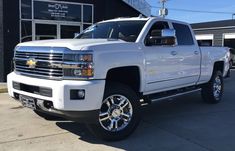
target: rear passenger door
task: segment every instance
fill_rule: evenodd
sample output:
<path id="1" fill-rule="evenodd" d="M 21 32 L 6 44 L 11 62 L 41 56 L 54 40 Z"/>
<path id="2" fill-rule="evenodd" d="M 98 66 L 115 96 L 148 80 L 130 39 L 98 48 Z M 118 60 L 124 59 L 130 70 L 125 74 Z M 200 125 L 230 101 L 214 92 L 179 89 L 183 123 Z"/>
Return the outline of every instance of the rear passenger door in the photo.
<path id="1" fill-rule="evenodd" d="M 198 46 L 196 44 L 195 46 L 195 41 L 193 37 L 191 28 L 189 28 L 189 26 L 185 24 L 177 23 L 172 23 L 173 27 L 174 28 L 176 32 L 177 44 L 175 48 L 178 53 L 178 57 L 180 57 L 179 64 L 180 64 L 179 68 L 180 72 L 180 77 L 182 84 L 187 85 L 191 85 L 196 83 L 197 82 L 200 75 L 200 59 L 201 53 Z"/>

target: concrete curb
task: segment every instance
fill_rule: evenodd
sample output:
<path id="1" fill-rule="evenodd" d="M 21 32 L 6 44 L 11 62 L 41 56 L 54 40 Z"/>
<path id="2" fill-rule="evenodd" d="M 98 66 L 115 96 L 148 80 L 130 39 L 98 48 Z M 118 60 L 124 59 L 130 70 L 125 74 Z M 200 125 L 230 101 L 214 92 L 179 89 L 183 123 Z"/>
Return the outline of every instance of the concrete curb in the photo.
<path id="1" fill-rule="evenodd" d="M 7 84 L 5 83 L 0 83 L 0 93 L 7 93 L 8 92 L 7 88 Z"/>
<path id="2" fill-rule="evenodd" d="M 0 93 L 7 93 L 7 91 L 8 93 L 7 88 L 1 88 L 0 91 Z"/>

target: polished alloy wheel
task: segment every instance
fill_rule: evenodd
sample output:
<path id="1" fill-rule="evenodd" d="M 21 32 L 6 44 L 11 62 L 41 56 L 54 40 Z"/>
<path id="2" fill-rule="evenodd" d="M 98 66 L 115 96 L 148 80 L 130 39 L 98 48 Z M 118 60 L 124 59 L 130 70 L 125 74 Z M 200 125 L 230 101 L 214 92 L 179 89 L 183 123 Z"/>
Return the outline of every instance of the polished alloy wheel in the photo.
<path id="1" fill-rule="evenodd" d="M 213 86 L 213 93 L 215 98 L 219 98 L 221 94 L 222 87 L 222 83 L 220 78 L 218 75 L 215 79 Z"/>
<path id="2" fill-rule="evenodd" d="M 125 128 L 130 122 L 132 118 L 133 113 L 133 109 L 132 105 L 128 99 L 125 96 L 121 95 L 112 95 L 105 99 L 102 104 L 99 116 L 99 122 L 104 129 L 111 132 L 117 132 Z"/>

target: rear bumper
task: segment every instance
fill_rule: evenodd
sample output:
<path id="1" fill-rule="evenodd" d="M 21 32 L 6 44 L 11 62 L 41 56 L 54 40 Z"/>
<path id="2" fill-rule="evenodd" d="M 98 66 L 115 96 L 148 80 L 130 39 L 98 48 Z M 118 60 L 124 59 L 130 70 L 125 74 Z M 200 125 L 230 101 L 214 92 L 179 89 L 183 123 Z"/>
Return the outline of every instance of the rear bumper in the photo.
<path id="1" fill-rule="evenodd" d="M 44 111 L 42 112 L 57 114 L 61 116 L 70 117 L 74 119 L 93 117 L 93 114 L 97 119 L 97 114 L 99 109 L 100 109 L 103 98 L 105 84 L 105 80 L 80 81 L 72 80 L 65 80 L 59 81 L 35 78 L 19 75 L 13 72 L 8 75 L 7 80 L 8 88 L 8 92 L 11 97 L 18 99 L 17 96 L 22 95 L 27 96 L 33 98 L 38 102 L 42 104 L 42 102 L 52 102 L 53 106 L 45 108 L 39 104 L 37 104 L 39 110 Z M 24 85 L 40 88 L 47 88 L 52 90 L 52 96 L 44 96 L 39 93 L 33 93 L 32 90 L 22 89 L 17 89 L 13 87 L 13 82 L 20 83 Z M 71 99 L 70 90 L 80 89 L 85 90 L 85 98 L 81 100 L 77 100 Z"/>

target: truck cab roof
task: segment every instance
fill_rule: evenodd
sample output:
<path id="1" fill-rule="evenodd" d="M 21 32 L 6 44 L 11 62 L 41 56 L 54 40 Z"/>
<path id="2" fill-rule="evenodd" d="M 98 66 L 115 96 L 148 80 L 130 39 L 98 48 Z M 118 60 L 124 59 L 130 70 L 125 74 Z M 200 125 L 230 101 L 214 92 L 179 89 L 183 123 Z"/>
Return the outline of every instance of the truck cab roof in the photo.
<path id="1" fill-rule="evenodd" d="M 124 21 L 147 21 L 158 20 L 171 22 L 183 24 L 189 25 L 188 23 L 176 20 L 168 19 L 160 17 L 154 16 L 156 17 L 121 17 L 113 19 L 102 21 L 98 23 L 102 23 L 109 22 Z"/>

